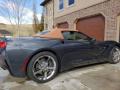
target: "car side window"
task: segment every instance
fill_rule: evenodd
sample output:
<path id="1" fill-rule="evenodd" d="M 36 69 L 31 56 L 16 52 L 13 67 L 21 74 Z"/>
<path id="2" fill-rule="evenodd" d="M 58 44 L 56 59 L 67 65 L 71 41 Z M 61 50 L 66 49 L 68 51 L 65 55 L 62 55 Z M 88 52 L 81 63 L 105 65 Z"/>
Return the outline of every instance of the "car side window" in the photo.
<path id="1" fill-rule="evenodd" d="M 75 40 L 88 40 L 89 38 L 89 37 L 79 32 L 75 32 Z"/>
<path id="2" fill-rule="evenodd" d="M 70 32 L 63 32 L 63 36 L 65 40 L 75 40 L 75 33 L 72 31 L 68 31 Z"/>
<path id="3" fill-rule="evenodd" d="M 65 40 L 76 40 L 81 41 L 90 39 L 89 38 L 89 37 L 79 32 L 71 31 L 65 31 L 64 33 L 63 31 L 63 36 Z"/>

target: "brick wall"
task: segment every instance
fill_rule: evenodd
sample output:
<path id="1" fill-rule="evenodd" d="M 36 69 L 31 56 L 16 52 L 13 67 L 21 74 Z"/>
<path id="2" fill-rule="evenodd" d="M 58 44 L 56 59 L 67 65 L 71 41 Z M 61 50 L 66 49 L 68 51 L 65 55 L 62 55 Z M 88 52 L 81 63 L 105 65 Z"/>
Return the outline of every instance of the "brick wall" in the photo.
<path id="1" fill-rule="evenodd" d="M 105 40 L 115 40 L 117 41 L 119 37 L 118 35 L 119 31 L 117 29 L 117 17 L 120 13 L 120 0 L 109 0 L 103 3 L 98 4 L 84 9 L 82 9 L 78 11 L 73 12 L 69 14 L 59 17 L 54 19 L 54 25 L 57 25 L 57 23 L 66 22 L 66 20 L 69 24 L 69 28 L 71 29 L 75 29 L 75 24 L 76 20 L 82 18 L 95 15 L 102 14 L 105 18 L 105 33 L 104 37 L 105 35 Z"/>

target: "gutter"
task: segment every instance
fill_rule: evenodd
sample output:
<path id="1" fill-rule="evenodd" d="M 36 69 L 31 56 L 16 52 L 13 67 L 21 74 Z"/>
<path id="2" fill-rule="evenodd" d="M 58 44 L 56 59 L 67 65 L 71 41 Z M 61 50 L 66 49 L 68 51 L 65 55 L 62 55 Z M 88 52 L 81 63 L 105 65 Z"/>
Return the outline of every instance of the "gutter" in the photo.
<path id="1" fill-rule="evenodd" d="M 52 0 L 44 0 L 40 5 L 40 6 L 44 6 Z"/>

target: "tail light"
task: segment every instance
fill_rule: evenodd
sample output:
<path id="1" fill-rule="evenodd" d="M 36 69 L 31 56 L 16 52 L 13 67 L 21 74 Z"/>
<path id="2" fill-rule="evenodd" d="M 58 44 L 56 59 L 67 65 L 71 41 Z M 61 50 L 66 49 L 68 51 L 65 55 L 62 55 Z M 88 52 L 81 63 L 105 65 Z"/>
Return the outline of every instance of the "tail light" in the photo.
<path id="1" fill-rule="evenodd" d="M 0 44 L 0 48 L 6 48 L 7 43 L 3 41 L 1 41 Z"/>

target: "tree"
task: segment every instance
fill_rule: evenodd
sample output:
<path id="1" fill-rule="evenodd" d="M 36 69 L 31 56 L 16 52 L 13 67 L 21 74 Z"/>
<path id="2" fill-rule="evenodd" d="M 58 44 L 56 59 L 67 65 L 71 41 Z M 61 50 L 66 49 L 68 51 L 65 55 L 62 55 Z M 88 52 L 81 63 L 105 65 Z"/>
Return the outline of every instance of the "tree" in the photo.
<path id="1" fill-rule="evenodd" d="M 38 31 L 43 31 L 44 26 L 43 22 L 44 23 L 43 19 L 44 21 L 43 17 L 43 13 L 41 17 L 41 21 L 40 22 L 37 15 L 36 4 L 35 0 L 33 0 L 33 28 L 35 33 L 40 32 Z"/>
<path id="2" fill-rule="evenodd" d="M 33 0 L 33 28 L 35 33 L 37 33 L 39 30 L 39 21 L 37 16 L 36 7 L 35 0 Z"/>
<path id="3" fill-rule="evenodd" d="M 43 31 L 44 29 L 44 12 L 42 12 L 41 21 L 41 26 L 40 31 Z"/>
<path id="4" fill-rule="evenodd" d="M 24 16 L 26 12 L 25 13 L 25 9 L 26 3 L 30 0 L 4 0 L 0 2 L 0 14 L 1 14 L 6 17 L 6 18 L 10 23 L 10 24 L 14 26 L 15 25 L 17 25 L 17 28 L 18 36 L 20 36 L 20 24 L 23 24 L 21 23 L 25 20 L 23 20 L 23 16 Z"/>

